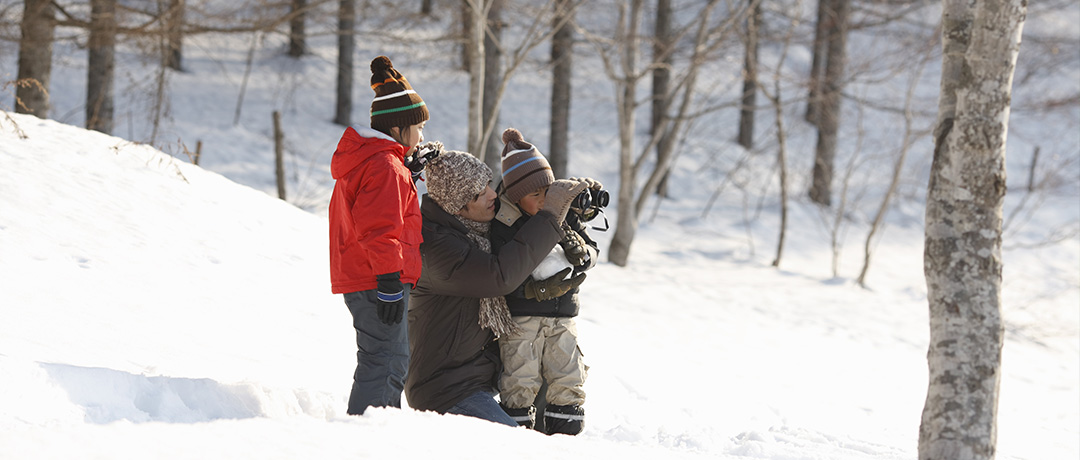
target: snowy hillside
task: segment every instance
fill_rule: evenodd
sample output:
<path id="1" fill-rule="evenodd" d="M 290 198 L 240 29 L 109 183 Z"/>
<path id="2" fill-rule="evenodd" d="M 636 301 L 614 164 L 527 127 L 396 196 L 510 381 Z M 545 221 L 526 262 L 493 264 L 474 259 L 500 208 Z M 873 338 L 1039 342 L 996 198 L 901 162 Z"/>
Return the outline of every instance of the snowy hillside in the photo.
<path id="1" fill-rule="evenodd" d="M 782 264 L 773 268 L 780 211 L 772 114 L 758 114 L 759 153 L 754 155 L 732 143 L 738 113 L 725 108 L 699 120 L 677 154 L 670 198 L 647 202 L 627 268 L 600 263 L 582 287 L 581 346 L 589 366 L 586 431 L 578 437 L 549 437 L 466 418 L 389 408 L 350 418 L 344 413 L 355 363 L 354 333 L 342 297 L 329 294 L 326 207 L 333 184 L 328 164 L 343 127 L 333 124 L 336 53 L 336 2 L 313 9 L 308 55 L 286 58 L 283 34 L 201 34 L 184 38 L 184 71 L 161 73 L 148 44 L 122 40 L 117 49 L 115 137 L 83 130 L 87 62 L 83 31 L 58 27 L 50 87 L 51 121 L 13 114 L 10 88 L 0 100 L 0 459 L 390 458 L 914 460 L 927 382 L 928 311 L 922 270 L 923 206 L 940 75 L 930 38 L 941 14 L 928 7 L 911 22 L 853 32 L 851 67 L 865 73 L 852 80 L 851 95 L 867 105 L 846 104 L 837 163 L 844 176 L 845 211 L 822 210 L 805 199 L 816 134 L 795 102 L 785 107 L 791 206 Z M 1059 3 L 1030 11 L 1010 122 L 1003 292 L 1006 335 L 999 413 L 998 460 L 1068 460 L 1080 458 L 1080 129 L 1080 107 L 1067 98 L 1080 92 L 1080 60 L 1064 55 L 1080 47 L 1080 4 Z M 443 36 L 456 19 L 452 16 L 382 18 L 371 13 L 359 21 L 353 121 L 364 124 L 369 106 L 366 63 L 379 53 L 391 56 L 432 110 L 424 136 L 460 150 L 465 142 L 468 83 L 451 40 Z M 574 65 L 570 172 L 599 179 L 614 193 L 618 185 L 618 141 L 613 88 L 596 53 L 582 43 Z M 547 46 L 539 46 L 513 76 L 498 127 L 514 126 L 546 152 L 550 90 Z M 884 226 L 873 242 L 867 290 L 853 282 L 863 262 L 863 244 L 902 139 L 904 93 L 912 85 L 916 138 Z M 701 77 L 713 103 L 730 104 L 740 92 L 741 50 L 734 46 Z M 280 110 L 285 133 L 288 202 L 276 199 L 271 114 Z M 794 101 L 812 56 L 797 45 L 784 58 L 783 93 Z M 16 79 L 17 42 L 0 40 L 0 83 Z M 601 1 L 578 17 L 583 23 L 609 25 L 612 5 Z M 914 43 L 928 50 L 924 68 L 895 51 Z M 16 36 L 20 7 L 0 8 L 7 36 Z M 1041 147 L 1037 191 L 1026 192 L 1033 152 Z M 774 43 L 761 49 L 763 64 L 778 62 L 781 47 Z M 203 146 L 200 168 L 187 155 L 199 142 Z M 592 232 L 605 250 L 612 233 Z M 1057 36 L 1073 38 L 1058 57 Z M 1042 98 L 1063 103 L 1043 113 Z"/>
<path id="2" fill-rule="evenodd" d="M 676 223 L 646 227 L 632 268 L 599 265 L 585 285 L 580 329 L 589 365 L 587 431 L 579 437 L 550 437 L 464 418 L 403 410 L 376 410 L 361 418 L 343 414 L 354 363 L 351 323 L 342 301 L 327 291 L 325 220 L 144 146 L 53 122 L 14 114 L 0 125 L 0 354 L 0 457 L 5 458 L 415 458 L 492 458 L 512 450 L 519 458 L 619 458 L 913 459 L 925 382 L 926 310 L 917 270 L 919 256 L 908 247 L 882 248 L 882 271 L 897 274 L 876 293 L 796 272 L 772 269 L 733 256 L 724 230 Z M 1010 333 L 1002 387 L 999 459 L 1068 459 L 1076 456 L 1079 351 L 1073 326 L 1056 326 L 1061 335 L 1032 340 Z M 1075 326 L 1076 288 L 1031 302 L 1061 311 L 1053 318 Z M 673 289 L 679 301 L 661 301 Z"/>

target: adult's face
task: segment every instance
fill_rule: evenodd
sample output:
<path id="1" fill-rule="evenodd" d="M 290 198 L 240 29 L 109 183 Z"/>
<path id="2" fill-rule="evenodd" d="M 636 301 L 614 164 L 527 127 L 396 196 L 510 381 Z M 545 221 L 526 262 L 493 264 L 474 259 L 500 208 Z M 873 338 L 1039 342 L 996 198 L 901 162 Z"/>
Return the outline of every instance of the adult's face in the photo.
<path id="1" fill-rule="evenodd" d="M 486 186 L 484 190 L 466 205 L 458 214 L 462 217 L 478 222 L 489 222 L 495 218 L 495 207 L 497 195 L 490 186 Z"/>

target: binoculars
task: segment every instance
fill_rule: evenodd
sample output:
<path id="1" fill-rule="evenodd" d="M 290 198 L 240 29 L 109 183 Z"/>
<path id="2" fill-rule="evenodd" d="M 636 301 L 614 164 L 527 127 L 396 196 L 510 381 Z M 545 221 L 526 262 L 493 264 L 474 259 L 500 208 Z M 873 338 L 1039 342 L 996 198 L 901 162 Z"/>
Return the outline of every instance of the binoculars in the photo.
<path id="1" fill-rule="evenodd" d="M 577 215 L 580 222 L 587 222 L 591 221 L 601 214 L 603 214 L 603 208 L 609 204 L 610 200 L 610 194 L 606 190 L 600 189 L 587 188 L 574 198 L 571 204 L 571 209 Z M 606 231 L 608 228 L 606 216 L 604 228 L 596 227 L 592 227 L 597 230 Z"/>
<path id="2" fill-rule="evenodd" d="M 582 210 L 586 210 L 593 207 L 600 208 L 604 208 L 609 204 L 610 198 L 609 192 L 602 189 L 596 189 L 588 188 L 581 192 L 573 201 L 571 206 Z"/>

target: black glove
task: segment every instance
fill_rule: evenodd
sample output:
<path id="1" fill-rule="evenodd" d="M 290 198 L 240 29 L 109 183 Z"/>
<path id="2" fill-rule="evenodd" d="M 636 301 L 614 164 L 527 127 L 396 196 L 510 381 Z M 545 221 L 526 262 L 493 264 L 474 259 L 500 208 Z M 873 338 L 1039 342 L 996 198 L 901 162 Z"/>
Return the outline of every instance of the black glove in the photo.
<path id="1" fill-rule="evenodd" d="M 400 280 L 399 272 L 377 275 L 377 313 L 379 318 L 383 323 L 388 325 L 397 324 L 401 322 L 404 311 L 404 292 L 403 285 Z"/>
<path id="2" fill-rule="evenodd" d="M 571 272 L 572 268 L 567 268 L 552 276 L 544 280 L 535 280 L 530 278 L 524 285 L 524 293 L 526 298 L 542 301 L 560 297 L 578 286 L 584 281 L 586 274 L 582 273 L 568 279 L 563 279 Z"/>
<path id="3" fill-rule="evenodd" d="M 413 155 L 407 158 L 404 165 L 411 171 L 413 180 L 417 180 L 428 162 L 440 155 L 444 147 L 442 143 L 438 141 L 430 141 L 417 147 Z"/>
<path id="4" fill-rule="evenodd" d="M 559 243 L 563 249 L 566 258 L 571 265 L 578 267 L 587 264 L 590 258 L 584 239 L 576 232 L 569 229 L 565 229 L 565 236 Z"/>

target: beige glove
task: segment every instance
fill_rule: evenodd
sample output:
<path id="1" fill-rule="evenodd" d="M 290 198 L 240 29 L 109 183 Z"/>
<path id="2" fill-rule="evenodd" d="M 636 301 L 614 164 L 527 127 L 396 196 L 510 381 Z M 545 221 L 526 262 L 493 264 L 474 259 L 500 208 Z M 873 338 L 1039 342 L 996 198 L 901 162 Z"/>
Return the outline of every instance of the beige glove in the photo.
<path id="1" fill-rule="evenodd" d="M 568 179 L 581 182 L 585 182 L 589 185 L 587 187 L 595 190 L 599 190 L 603 188 L 602 184 L 599 181 L 592 178 L 584 177 L 578 178 L 580 177 L 573 177 Z"/>
<path id="2" fill-rule="evenodd" d="M 563 179 L 552 182 L 547 191 L 544 204 L 541 210 L 549 212 L 554 215 L 558 223 L 562 224 L 573 200 L 583 191 L 588 188 L 588 184 L 585 182 Z"/>

